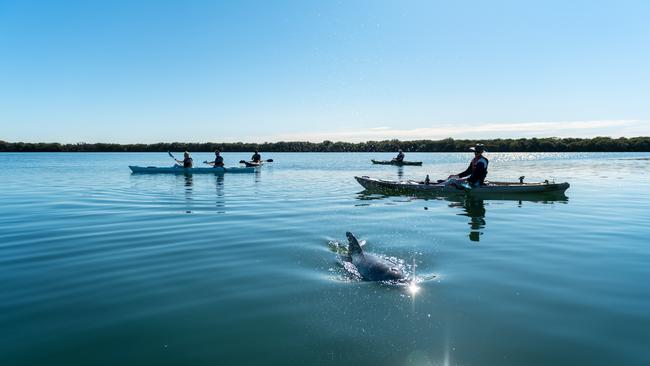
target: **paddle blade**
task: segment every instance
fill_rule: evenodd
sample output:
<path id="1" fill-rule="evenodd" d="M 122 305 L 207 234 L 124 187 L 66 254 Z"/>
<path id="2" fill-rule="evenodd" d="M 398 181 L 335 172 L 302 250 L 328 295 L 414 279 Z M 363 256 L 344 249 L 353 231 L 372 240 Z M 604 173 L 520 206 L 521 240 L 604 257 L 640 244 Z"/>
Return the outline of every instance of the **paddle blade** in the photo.
<path id="1" fill-rule="evenodd" d="M 266 162 L 270 162 L 269 163 L 274 161 L 272 160 L 274 159 L 267 159 Z"/>
<path id="2" fill-rule="evenodd" d="M 240 164 L 244 164 L 247 163 L 243 160 L 240 160 L 239 162 Z"/>

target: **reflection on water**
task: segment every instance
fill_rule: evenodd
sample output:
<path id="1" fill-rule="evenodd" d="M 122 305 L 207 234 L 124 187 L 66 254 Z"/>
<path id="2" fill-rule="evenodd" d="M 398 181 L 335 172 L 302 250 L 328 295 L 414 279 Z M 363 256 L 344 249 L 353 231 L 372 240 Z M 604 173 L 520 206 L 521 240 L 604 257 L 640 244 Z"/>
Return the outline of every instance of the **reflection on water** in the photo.
<path id="1" fill-rule="evenodd" d="M 261 168 L 257 167 L 259 168 L 255 168 L 255 181 L 254 181 L 256 185 L 260 183 L 261 181 L 262 174 L 261 173 Z"/>
<path id="2" fill-rule="evenodd" d="M 485 217 L 486 212 L 485 208 L 485 204 L 483 200 L 477 200 L 469 198 L 464 200 L 461 204 L 455 203 L 450 203 L 449 207 L 460 207 L 465 211 L 459 215 L 470 217 L 470 223 L 469 221 L 470 229 L 469 238 L 471 241 L 478 242 L 480 241 L 480 237 L 483 233 L 481 229 L 485 228 L 486 224 Z"/>
<path id="3" fill-rule="evenodd" d="M 404 167 L 402 166 L 398 166 L 397 175 L 398 176 L 398 180 L 403 180 L 404 174 Z"/>
<path id="4" fill-rule="evenodd" d="M 186 203 L 187 207 L 186 209 L 186 213 L 192 213 L 191 206 L 192 208 L 192 196 L 193 182 L 193 178 L 192 174 L 184 174 L 185 198 Z"/>
<path id="5" fill-rule="evenodd" d="M 407 201 L 422 199 L 423 200 L 443 200 L 451 202 L 447 205 L 451 208 L 460 208 L 463 212 L 457 215 L 469 217 L 469 221 L 470 231 L 468 236 L 470 241 L 475 242 L 479 242 L 483 234 L 487 224 L 486 219 L 486 203 L 488 206 L 490 201 L 515 201 L 520 208 L 526 202 L 541 204 L 568 203 L 568 197 L 563 193 L 556 193 L 516 195 L 496 195 L 487 199 L 461 195 L 441 196 L 436 196 L 429 193 L 416 195 L 416 194 L 405 195 L 397 193 L 385 192 L 380 193 L 373 191 L 365 190 L 357 194 L 357 200 L 364 201 L 382 200 L 392 197 L 407 197 Z M 385 204 L 394 204 L 399 201 L 393 200 Z M 371 203 L 363 203 L 356 206 L 367 206 Z"/>
<path id="6" fill-rule="evenodd" d="M 188 191 L 191 193 L 193 182 L 193 175 L 191 174 L 184 174 L 184 180 L 186 189 L 186 193 Z"/>
<path id="7" fill-rule="evenodd" d="M 563 193 L 559 194 L 521 195 L 494 197 L 489 200 L 470 197 L 449 197 L 444 199 L 451 201 L 449 207 L 461 208 L 463 212 L 457 215 L 466 216 L 470 218 L 470 227 L 469 240 L 475 242 L 479 242 L 487 223 L 485 219 L 486 215 L 486 201 L 516 201 L 519 207 L 523 206 L 525 202 L 531 202 L 543 204 L 564 203 L 568 203 L 568 197 Z"/>
<path id="8" fill-rule="evenodd" d="M 217 213 L 222 214 L 226 212 L 225 207 L 226 207 L 225 203 L 224 190 L 224 180 L 225 174 L 216 174 L 215 176 L 216 198 L 216 202 L 215 206 L 218 208 Z"/>

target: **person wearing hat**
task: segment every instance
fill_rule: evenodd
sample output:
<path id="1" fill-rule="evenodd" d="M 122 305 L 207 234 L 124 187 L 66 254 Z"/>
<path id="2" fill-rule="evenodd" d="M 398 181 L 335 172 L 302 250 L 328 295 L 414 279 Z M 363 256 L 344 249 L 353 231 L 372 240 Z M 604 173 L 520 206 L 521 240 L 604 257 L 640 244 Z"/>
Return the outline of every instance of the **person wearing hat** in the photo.
<path id="1" fill-rule="evenodd" d="M 403 149 L 399 149 L 398 151 L 398 155 L 393 160 L 402 163 L 405 157 L 405 155 L 402 150 Z"/>
<path id="2" fill-rule="evenodd" d="M 460 173 L 454 177 L 463 178 L 469 176 L 466 180 L 471 186 L 483 185 L 488 172 L 487 170 L 489 162 L 487 158 L 482 155 L 486 150 L 484 145 L 479 143 L 475 146 L 470 148 L 469 150 L 473 151 L 475 156 L 470 163 L 467 169 L 461 173 Z"/>

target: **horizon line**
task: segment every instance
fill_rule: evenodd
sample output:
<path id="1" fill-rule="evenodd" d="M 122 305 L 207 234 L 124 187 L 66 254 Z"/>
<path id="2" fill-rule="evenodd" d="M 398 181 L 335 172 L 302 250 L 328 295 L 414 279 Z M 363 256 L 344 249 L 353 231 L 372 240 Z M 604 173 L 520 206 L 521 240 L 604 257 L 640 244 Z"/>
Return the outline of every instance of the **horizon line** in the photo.
<path id="1" fill-rule="evenodd" d="M 479 143 L 483 141 L 506 140 L 543 140 L 547 139 L 560 140 L 570 139 L 577 140 L 611 139 L 611 140 L 624 139 L 650 138 L 650 135 L 613 136 L 609 135 L 597 135 L 599 136 L 581 137 L 568 136 L 518 137 L 505 137 L 475 138 L 456 138 L 452 137 L 438 138 L 404 139 L 395 139 L 388 138 L 382 139 L 357 141 L 331 140 L 326 139 L 320 141 L 298 140 L 283 140 L 256 142 L 252 141 L 181 141 L 179 140 L 175 141 L 137 142 L 132 143 L 128 142 L 111 142 L 103 141 L 87 142 L 83 141 L 75 142 L 41 141 L 9 141 L 0 139 L 0 143 L 11 144 L 48 144 L 71 145 L 96 145 L 100 144 L 121 145 L 146 145 L 169 144 L 259 144 L 298 143 L 321 144 L 328 142 L 334 144 L 338 143 L 355 144 L 354 145 L 375 142 L 387 142 L 396 141 L 402 143 L 425 141 L 437 142 L 446 140 L 463 141 L 472 141 Z"/>

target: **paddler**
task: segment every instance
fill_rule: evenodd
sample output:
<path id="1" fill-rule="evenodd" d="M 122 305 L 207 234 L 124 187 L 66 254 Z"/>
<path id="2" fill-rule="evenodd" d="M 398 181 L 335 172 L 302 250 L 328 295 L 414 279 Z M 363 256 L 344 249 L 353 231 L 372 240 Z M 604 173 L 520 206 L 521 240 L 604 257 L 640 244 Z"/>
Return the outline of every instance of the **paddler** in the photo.
<path id="1" fill-rule="evenodd" d="M 465 171 L 454 176 L 451 176 L 447 179 L 456 178 L 463 178 L 469 176 L 466 180 L 471 186 L 483 185 L 488 172 L 487 170 L 489 162 L 488 159 L 483 156 L 483 154 L 486 150 L 484 145 L 479 143 L 475 146 L 468 149 L 474 152 L 474 157 Z"/>
<path id="2" fill-rule="evenodd" d="M 207 164 L 212 165 L 216 168 L 217 167 L 224 167 L 224 160 L 222 156 L 220 155 L 220 151 L 216 150 L 218 151 L 215 151 L 215 160 L 211 162 L 206 162 Z"/>
<path id="3" fill-rule="evenodd" d="M 257 163 L 261 162 L 261 156 L 258 151 L 259 150 L 255 150 L 255 151 L 251 158 L 252 162 Z"/>
<path id="4" fill-rule="evenodd" d="M 403 149 L 399 149 L 398 151 L 398 155 L 393 160 L 402 163 L 405 157 L 405 155 L 402 150 Z"/>
<path id="5" fill-rule="evenodd" d="M 175 161 L 179 163 L 183 164 L 183 168 L 192 168 L 193 166 L 193 160 L 191 157 L 189 152 L 185 150 L 184 154 L 184 158 L 182 161 L 174 158 Z"/>

